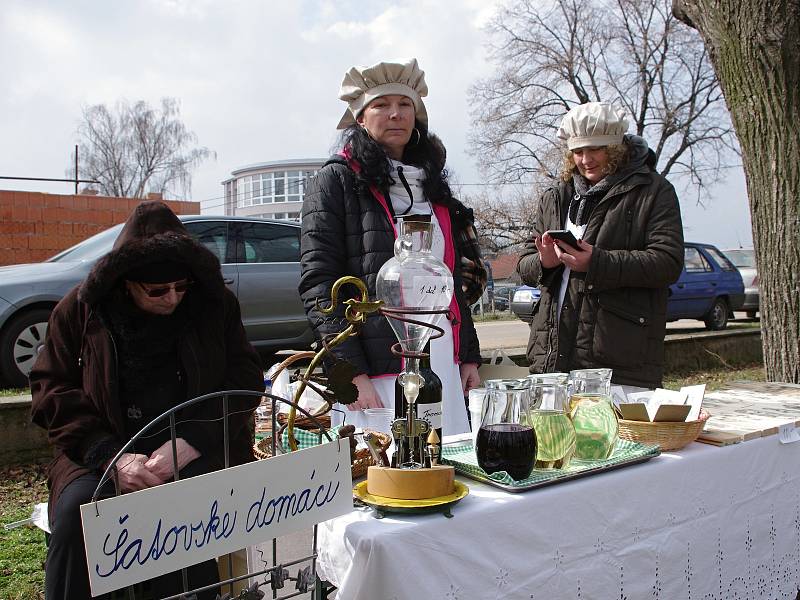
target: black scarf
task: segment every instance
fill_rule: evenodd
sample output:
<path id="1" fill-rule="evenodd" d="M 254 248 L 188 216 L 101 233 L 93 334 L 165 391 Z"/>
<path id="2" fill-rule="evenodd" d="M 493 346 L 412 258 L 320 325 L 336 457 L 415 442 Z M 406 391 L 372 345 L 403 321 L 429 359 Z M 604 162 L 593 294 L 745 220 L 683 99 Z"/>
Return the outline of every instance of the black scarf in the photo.
<path id="1" fill-rule="evenodd" d="M 185 400 L 186 388 L 178 353 L 178 343 L 188 321 L 187 296 L 171 315 L 157 315 L 145 312 L 136 307 L 128 296 L 120 293 L 114 295 L 102 308 L 103 319 L 113 336 L 118 360 L 118 380 L 117 393 L 126 427 L 126 433 L 131 436 L 138 432 L 143 426 L 165 411 Z M 137 447 L 139 452 L 151 451 L 169 438 L 168 433 L 163 433 Z"/>

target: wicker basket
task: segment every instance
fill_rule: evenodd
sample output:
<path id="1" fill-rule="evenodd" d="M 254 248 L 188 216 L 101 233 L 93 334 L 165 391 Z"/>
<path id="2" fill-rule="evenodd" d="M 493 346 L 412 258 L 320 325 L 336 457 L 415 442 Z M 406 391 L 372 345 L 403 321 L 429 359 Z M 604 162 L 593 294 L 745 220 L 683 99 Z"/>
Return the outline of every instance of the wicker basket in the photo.
<path id="1" fill-rule="evenodd" d="M 353 480 L 366 474 L 368 467 L 376 464 L 367 448 L 360 448 L 353 453 L 351 469 Z M 265 459 L 272 456 L 272 437 L 268 436 L 263 438 L 254 445 L 254 453 L 257 459 Z M 388 434 L 381 432 L 372 432 L 377 436 L 381 450 L 385 452 L 391 444 L 391 439 Z M 342 443 L 348 443 L 344 439 Z"/>
<path id="2" fill-rule="evenodd" d="M 705 424 L 710 415 L 702 411 L 699 420 L 686 422 L 653 422 L 619 419 L 619 437 L 631 441 L 647 444 L 658 444 L 662 450 L 677 450 L 696 440 L 702 431 Z"/>

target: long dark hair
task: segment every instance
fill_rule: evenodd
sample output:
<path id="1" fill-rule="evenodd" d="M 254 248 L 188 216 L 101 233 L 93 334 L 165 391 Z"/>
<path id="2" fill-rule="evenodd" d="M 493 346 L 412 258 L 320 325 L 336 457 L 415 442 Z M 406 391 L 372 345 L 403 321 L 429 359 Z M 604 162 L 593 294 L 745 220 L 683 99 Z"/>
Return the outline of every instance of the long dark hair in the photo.
<path id="1" fill-rule="evenodd" d="M 415 126 L 419 134 L 412 132 L 411 141 L 406 145 L 401 162 L 423 169 L 427 175 L 422 185 L 426 197 L 429 201 L 441 204 L 448 204 L 453 197 L 447 180 L 448 176 L 445 166 L 446 158 L 446 151 L 440 139 L 429 131 L 427 127 L 417 120 Z M 362 170 L 358 178 L 366 183 L 375 185 L 384 192 L 394 183 L 390 175 L 391 167 L 388 156 L 382 146 L 369 136 L 365 129 L 355 123 L 343 131 L 341 139 L 342 147 L 349 148 L 350 154 L 361 166 Z"/>

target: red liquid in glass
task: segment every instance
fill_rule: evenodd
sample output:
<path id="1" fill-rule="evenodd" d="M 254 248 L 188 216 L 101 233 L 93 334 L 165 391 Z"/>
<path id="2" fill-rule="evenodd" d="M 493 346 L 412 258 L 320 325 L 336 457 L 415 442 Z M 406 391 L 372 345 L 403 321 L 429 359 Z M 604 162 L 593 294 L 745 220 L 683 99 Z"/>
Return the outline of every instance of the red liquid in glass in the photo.
<path id="1" fill-rule="evenodd" d="M 527 478 L 533 469 L 537 446 L 535 433 L 532 427 L 516 424 L 502 423 L 480 427 L 476 441 L 476 453 L 479 466 L 488 474 L 500 471 L 505 471 L 516 481 Z"/>

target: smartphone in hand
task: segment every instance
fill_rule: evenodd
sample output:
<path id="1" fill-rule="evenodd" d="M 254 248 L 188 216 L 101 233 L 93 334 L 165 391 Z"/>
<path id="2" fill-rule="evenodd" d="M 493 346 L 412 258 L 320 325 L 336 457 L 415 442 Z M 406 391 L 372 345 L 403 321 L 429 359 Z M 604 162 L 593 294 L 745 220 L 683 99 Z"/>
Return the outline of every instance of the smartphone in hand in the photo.
<path id="1" fill-rule="evenodd" d="M 581 249 L 576 238 L 574 237 L 573 233 L 567 230 L 549 230 L 544 232 L 554 239 L 561 241 L 565 243 L 575 249 L 580 251 Z"/>

